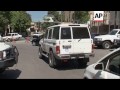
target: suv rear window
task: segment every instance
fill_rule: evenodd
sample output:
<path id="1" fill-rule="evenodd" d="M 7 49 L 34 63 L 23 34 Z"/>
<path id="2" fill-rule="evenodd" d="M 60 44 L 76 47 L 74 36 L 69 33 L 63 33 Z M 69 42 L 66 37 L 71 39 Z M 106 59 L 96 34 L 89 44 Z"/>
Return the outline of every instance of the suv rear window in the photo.
<path id="1" fill-rule="evenodd" d="M 67 28 L 68 27 L 64 28 L 61 28 L 61 39 L 71 39 L 71 31 L 69 27 Z"/>
<path id="2" fill-rule="evenodd" d="M 88 38 L 90 38 L 88 30 L 86 27 L 72 27 L 73 35 L 73 39 Z"/>

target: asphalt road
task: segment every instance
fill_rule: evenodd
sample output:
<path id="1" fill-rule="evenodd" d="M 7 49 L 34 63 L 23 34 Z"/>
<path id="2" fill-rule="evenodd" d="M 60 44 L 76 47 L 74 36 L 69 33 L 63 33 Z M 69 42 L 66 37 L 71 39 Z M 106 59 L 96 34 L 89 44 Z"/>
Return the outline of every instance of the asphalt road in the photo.
<path id="1" fill-rule="evenodd" d="M 11 44 L 16 45 L 19 51 L 20 55 L 19 54 L 19 59 L 18 64 L 13 67 L 10 68 L 5 71 L 4 73 L 0 74 L 0 79 L 82 79 L 83 77 L 84 72 L 85 68 L 79 67 L 77 62 L 75 61 L 70 61 L 69 63 L 65 63 L 59 67 L 60 68 L 54 69 L 49 67 L 47 59 L 43 60 L 38 58 L 38 47 L 36 46 L 32 46 L 30 42 L 29 43 L 24 41 L 20 41 L 16 42 L 12 42 Z M 89 65 L 96 62 L 97 61 L 105 55 L 111 51 L 108 50 L 100 49 L 96 49 L 94 50 L 95 52 L 95 57 L 91 57 L 90 60 L 91 61 L 87 64 Z"/>

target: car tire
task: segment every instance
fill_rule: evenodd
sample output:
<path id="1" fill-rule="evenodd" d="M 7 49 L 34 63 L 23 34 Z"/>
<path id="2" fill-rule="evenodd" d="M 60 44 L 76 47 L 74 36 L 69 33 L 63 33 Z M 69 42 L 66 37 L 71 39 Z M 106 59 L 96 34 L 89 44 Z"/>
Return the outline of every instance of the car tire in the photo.
<path id="1" fill-rule="evenodd" d="M 5 70 L 5 68 L 1 68 L 0 71 L 0 73 L 3 73 Z"/>
<path id="2" fill-rule="evenodd" d="M 31 45 L 36 46 L 36 43 L 34 42 L 31 43 L 33 44 Z"/>
<path id="3" fill-rule="evenodd" d="M 40 59 L 44 58 L 43 57 L 42 52 L 43 54 L 42 48 L 40 46 L 39 49 L 38 54 Z"/>
<path id="4" fill-rule="evenodd" d="M 107 41 L 105 41 L 104 43 L 103 41 L 102 47 L 105 49 L 110 49 L 112 46 L 111 42 Z"/>
<path id="5" fill-rule="evenodd" d="M 52 50 L 49 52 L 49 58 L 48 56 L 49 60 L 49 66 L 52 68 L 56 68 L 58 64 L 57 61 L 57 59 L 55 58 L 53 53 Z"/>

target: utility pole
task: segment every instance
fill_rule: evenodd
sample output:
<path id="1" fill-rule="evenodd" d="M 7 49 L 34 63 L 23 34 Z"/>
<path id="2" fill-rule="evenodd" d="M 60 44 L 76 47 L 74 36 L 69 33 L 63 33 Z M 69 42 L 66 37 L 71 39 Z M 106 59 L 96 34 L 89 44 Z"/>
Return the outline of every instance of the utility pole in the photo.
<path id="1" fill-rule="evenodd" d="M 99 20 L 98 23 L 98 27 L 97 34 L 99 34 Z"/>
<path id="2" fill-rule="evenodd" d="M 116 23 L 117 11 L 115 11 L 115 15 L 114 24 L 114 30 L 116 27 Z"/>
<path id="3" fill-rule="evenodd" d="M 110 15 L 110 11 L 109 14 L 109 34 L 110 32 L 111 27 L 110 29 L 111 26 Z"/>
<path id="4" fill-rule="evenodd" d="M 119 20 L 118 25 L 118 30 L 120 27 L 120 11 L 118 11 L 118 17 L 119 15 L 118 20 Z"/>

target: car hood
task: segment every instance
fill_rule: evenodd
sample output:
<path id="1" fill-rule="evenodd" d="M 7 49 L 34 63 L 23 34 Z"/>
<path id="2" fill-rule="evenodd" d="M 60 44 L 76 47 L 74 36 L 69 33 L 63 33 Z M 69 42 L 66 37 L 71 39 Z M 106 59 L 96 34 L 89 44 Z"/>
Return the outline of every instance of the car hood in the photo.
<path id="1" fill-rule="evenodd" d="M 0 51 L 2 51 L 11 47 L 11 46 L 3 42 L 0 42 Z"/>
<path id="2" fill-rule="evenodd" d="M 100 36 L 95 36 L 95 38 L 111 38 L 112 36 L 112 38 L 117 36 L 113 35 L 98 35 Z"/>

